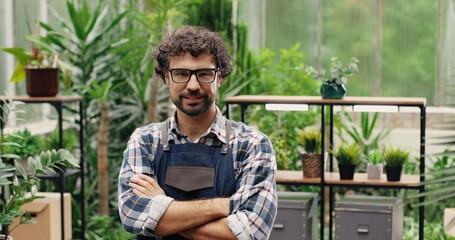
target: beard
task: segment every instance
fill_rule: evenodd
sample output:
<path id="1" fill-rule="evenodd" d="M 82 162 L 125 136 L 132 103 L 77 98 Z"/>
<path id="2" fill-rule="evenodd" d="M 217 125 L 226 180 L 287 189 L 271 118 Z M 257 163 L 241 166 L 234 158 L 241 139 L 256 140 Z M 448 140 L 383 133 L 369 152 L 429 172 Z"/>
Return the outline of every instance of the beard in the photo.
<path id="1" fill-rule="evenodd" d="M 176 107 L 182 112 L 190 116 L 198 116 L 202 114 L 208 110 L 212 105 L 214 103 L 213 99 L 211 99 L 205 94 L 200 93 L 200 91 L 193 91 L 195 92 L 183 93 L 180 94 L 176 97 L 178 98 L 172 97 L 171 98 Z M 202 101 L 197 103 L 184 105 L 184 99 L 188 97 L 195 97 L 202 98 Z"/>

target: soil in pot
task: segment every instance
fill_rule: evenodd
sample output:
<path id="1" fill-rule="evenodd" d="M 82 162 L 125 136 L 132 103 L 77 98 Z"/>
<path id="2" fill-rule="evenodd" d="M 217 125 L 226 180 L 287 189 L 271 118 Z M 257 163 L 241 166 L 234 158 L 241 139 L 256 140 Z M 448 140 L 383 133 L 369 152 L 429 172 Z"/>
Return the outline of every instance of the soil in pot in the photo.
<path id="1" fill-rule="evenodd" d="M 387 181 L 400 181 L 401 179 L 401 175 L 403 166 L 392 166 L 386 165 L 385 168 L 387 179 Z"/>
<path id="2" fill-rule="evenodd" d="M 303 174 L 304 178 L 319 178 L 321 175 L 321 156 L 320 154 L 312 153 L 300 153 L 300 158 L 302 162 Z"/>

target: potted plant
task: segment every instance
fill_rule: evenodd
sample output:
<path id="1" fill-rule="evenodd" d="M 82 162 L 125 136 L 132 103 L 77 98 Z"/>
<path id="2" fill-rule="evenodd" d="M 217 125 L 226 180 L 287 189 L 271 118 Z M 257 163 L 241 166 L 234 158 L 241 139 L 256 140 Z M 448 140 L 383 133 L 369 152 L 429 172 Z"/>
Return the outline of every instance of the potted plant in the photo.
<path id="1" fill-rule="evenodd" d="M 392 147 L 388 146 L 390 147 L 384 147 L 383 152 L 385 165 L 385 169 L 387 177 L 387 181 L 400 181 L 402 172 L 403 166 L 408 159 L 409 157 L 409 151 L 401 148 L 399 147 Z"/>
<path id="2" fill-rule="evenodd" d="M 320 93 L 323 99 L 342 99 L 346 95 L 347 91 L 346 87 L 348 79 L 358 72 L 358 64 L 359 60 L 354 57 L 351 58 L 349 63 L 344 67 L 337 57 L 332 57 L 330 70 L 331 74 L 331 78 L 326 78 L 324 69 L 317 71 L 314 67 L 308 66 L 305 67 L 304 70 L 307 74 L 313 77 L 317 80 L 322 80 L 322 85 L 320 89 Z"/>
<path id="3" fill-rule="evenodd" d="M 29 44 L 30 52 L 21 47 L 5 48 L 0 48 L 0 50 L 13 55 L 17 59 L 17 64 L 10 79 L 10 82 L 16 83 L 26 79 L 27 94 L 32 97 L 52 97 L 58 94 L 58 84 L 59 76 L 57 67 L 60 62 L 57 54 L 53 54 L 51 49 L 44 46 L 39 47 L 35 44 L 29 41 L 28 46 Z M 39 26 L 37 23 L 37 35 L 39 32 Z M 33 36 L 29 36 L 28 39 L 31 40 Z"/>
<path id="4" fill-rule="evenodd" d="M 298 141 L 303 149 L 300 154 L 300 158 L 302 162 L 302 166 L 303 172 L 304 177 L 313 178 L 322 176 L 321 175 L 321 134 L 320 130 L 316 129 L 309 129 L 305 130 L 297 130 L 298 134 Z"/>
<path id="5" fill-rule="evenodd" d="M 0 119 L 1 123 L 0 134 L 0 186 L 5 189 L 8 187 L 9 191 L 2 192 L 4 195 L 0 202 L 0 231 L 5 232 L 6 235 L 0 237 L 6 239 L 12 239 L 9 235 L 13 229 L 8 229 L 15 218 L 19 218 L 19 224 L 32 223 L 30 214 L 20 209 L 24 204 L 28 203 L 39 197 L 35 195 L 37 190 L 37 184 L 41 181 L 37 174 L 42 174 L 46 175 L 64 167 L 78 167 L 77 158 L 68 151 L 64 149 L 55 150 L 55 149 L 42 152 L 36 157 L 28 157 L 27 161 L 30 167 L 31 174 L 27 174 L 23 166 L 17 161 L 20 157 L 15 154 L 4 151 L 4 147 L 11 146 L 18 148 L 23 147 L 15 141 L 5 141 L 4 136 L 8 136 L 4 131 L 8 118 L 9 114 L 15 111 L 16 102 L 10 99 L 1 106 L 4 114 Z M 14 159 L 12 164 L 8 161 L 5 159 Z"/>
<path id="6" fill-rule="evenodd" d="M 361 156 L 361 152 L 358 144 L 356 143 L 349 144 L 345 142 L 341 143 L 336 150 L 332 150 L 330 151 L 336 159 L 338 163 L 339 172 L 340 176 L 340 179 L 345 180 L 352 180 L 354 177 L 355 170 L 357 166 L 360 161 Z"/>
<path id="7" fill-rule="evenodd" d="M 367 178 L 370 179 L 380 179 L 383 171 L 383 166 L 382 161 L 383 157 L 382 152 L 378 149 L 373 149 L 368 152 L 366 156 L 365 156 L 368 161 L 367 166 Z"/>

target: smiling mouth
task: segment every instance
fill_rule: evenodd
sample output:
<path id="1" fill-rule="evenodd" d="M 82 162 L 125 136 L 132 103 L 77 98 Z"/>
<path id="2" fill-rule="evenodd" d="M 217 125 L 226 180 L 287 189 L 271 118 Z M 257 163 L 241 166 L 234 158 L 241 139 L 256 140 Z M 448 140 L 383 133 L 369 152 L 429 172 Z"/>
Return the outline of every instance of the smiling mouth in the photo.
<path id="1" fill-rule="evenodd" d="M 190 104 L 196 104 L 200 103 L 203 99 L 203 97 L 201 96 L 188 96 L 183 98 L 186 99 L 187 103 Z"/>

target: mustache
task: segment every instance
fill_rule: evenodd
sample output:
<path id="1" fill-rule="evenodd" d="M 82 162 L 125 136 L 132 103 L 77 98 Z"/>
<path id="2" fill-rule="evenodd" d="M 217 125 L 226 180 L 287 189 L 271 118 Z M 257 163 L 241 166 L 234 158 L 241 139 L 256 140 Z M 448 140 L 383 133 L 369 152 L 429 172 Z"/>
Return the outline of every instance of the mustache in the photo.
<path id="1" fill-rule="evenodd" d="M 180 95 L 183 97 L 202 97 L 206 95 L 202 93 L 199 90 L 195 91 L 188 90 L 190 91 L 187 92 Z"/>

